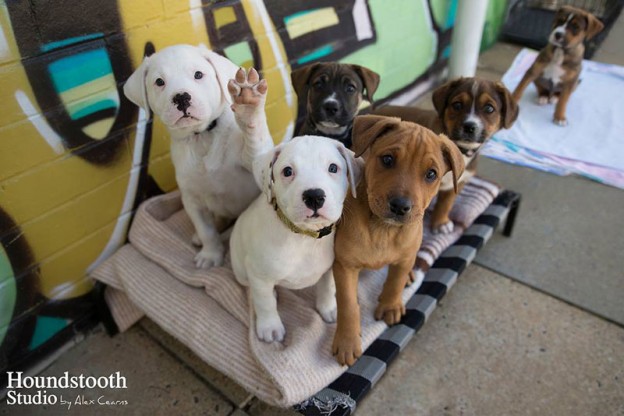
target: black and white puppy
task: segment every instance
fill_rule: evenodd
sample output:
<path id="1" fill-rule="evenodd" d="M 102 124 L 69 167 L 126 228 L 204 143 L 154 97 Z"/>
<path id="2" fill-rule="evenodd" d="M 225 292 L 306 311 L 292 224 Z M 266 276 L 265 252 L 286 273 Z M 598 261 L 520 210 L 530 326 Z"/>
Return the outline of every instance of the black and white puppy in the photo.
<path id="1" fill-rule="evenodd" d="M 317 135 L 333 138 L 343 143 L 347 149 L 351 147 L 351 133 L 353 120 L 357 113 L 364 98 L 372 104 L 372 97 L 378 86 L 380 81 L 379 75 L 367 68 L 357 65 L 332 62 L 323 62 L 308 65 L 291 72 L 292 85 L 299 98 L 299 104 L 306 107 L 306 114 L 304 122 L 298 131 L 296 135 Z"/>

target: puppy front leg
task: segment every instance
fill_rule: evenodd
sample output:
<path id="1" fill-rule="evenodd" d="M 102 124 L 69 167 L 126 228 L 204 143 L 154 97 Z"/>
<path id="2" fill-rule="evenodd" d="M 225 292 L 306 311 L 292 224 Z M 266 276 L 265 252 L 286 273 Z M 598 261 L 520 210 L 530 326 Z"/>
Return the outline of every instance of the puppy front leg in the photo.
<path id="1" fill-rule="evenodd" d="M 277 300 L 275 294 L 275 289 L 273 284 L 267 283 L 260 278 L 256 277 L 250 276 L 249 281 L 253 305 L 256 316 L 256 333 L 259 339 L 265 342 L 283 341 L 285 334 L 285 328 L 279 316 L 277 309 Z"/>
<path id="2" fill-rule="evenodd" d="M 321 278 L 317 283 L 315 288 L 316 290 L 316 308 L 319 313 L 326 322 L 331 323 L 336 322 L 337 316 L 336 291 L 335 283 L 332 269 L 330 268 Z"/>
<path id="3" fill-rule="evenodd" d="M 563 127 L 567 125 L 566 113 L 567 103 L 571 95 L 573 89 L 568 82 L 562 89 L 560 93 L 559 99 L 556 105 L 553 122 L 558 125 Z"/>
<path id="4" fill-rule="evenodd" d="M 243 133 L 244 140 L 242 158 L 244 166 L 250 171 L 256 156 L 269 150 L 274 144 L 268 127 L 265 109 L 265 105 L 268 88 L 266 80 L 260 80 L 258 72 L 252 67 L 247 73 L 243 68 L 239 68 L 234 80 L 229 80 L 228 89 L 233 103 L 231 107 L 235 115 L 236 122 Z"/>
<path id="5" fill-rule="evenodd" d="M 402 300 L 402 294 L 412 270 L 415 261 L 415 257 L 410 257 L 409 261 L 394 264 L 389 266 L 388 276 L 385 282 L 381 293 L 378 299 L 379 302 L 374 315 L 377 320 L 384 320 L 386 324 L 393 325 L 399 322 L 401 318 L 405 313 L 405 306 Z"/>
<path id="6" fill-rule="evenodd" d="M 217 267 L 223 265 L 224 253 L 224 248 L 214 223 L 214 220 L 211 213 L 207 212 L 207 210 L 199 206 L 190 199 L 183 196 L 182 199 L 184 207 L 194 227 L 198 238 L 201 243 L 202 247 L 195 257 L 194 260 L 197 268 L 204 268 Z"/>
<path id="7" fill-rule="evenodd" d="M 543 71 L 549 59 L 543 51 L 537 56 L 535 61 L 532 65 L 527 71 L 518 85 L 515 89 L 512 95 L 513 99 L 518 103 L 529 84 L 537 79 Z"/>
<path id="8" fill-rule="evenodd" d="M 451 233 L 454 228 L 454 224 L 449 218 L 449 214 L 456 198 L 456 194 L 454 190 L 442 190 L 439 191 L 437 200 L 431 216 L 431 229 L 434 234 L 442 233 L 443 234 Z M 464 184 L 458 184 L 458 193 L 459 193 Z"/>
<path id="9" fill-rule="evenodd" d="M 340 262 L 334 261 L 333 271 L 336 288 L 337 312 L 337 326 L 332 346 L 332 353 L 340 365 L 353 365 L 362 354 L 360 318 L 360 310 L 357 297 L 358 278 L 359 270 L 354 268 L 345 267 Z"/>
<path id="10" fill-rule="evenodd" d="M 532 82 L 537 78 L 538 74 L 533 65 L 525 74 L 520 82 L 515 89 L 512 94 L 513 99 L 518 103 L 520 100 L 525 90 L 531 82 Z"/>

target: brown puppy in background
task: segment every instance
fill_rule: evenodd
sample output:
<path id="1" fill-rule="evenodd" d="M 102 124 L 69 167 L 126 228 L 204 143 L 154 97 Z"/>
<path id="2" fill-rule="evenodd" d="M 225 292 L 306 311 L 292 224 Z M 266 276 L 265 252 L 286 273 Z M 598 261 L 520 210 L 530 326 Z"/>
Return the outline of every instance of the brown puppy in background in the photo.
<path id="1" fill-rule="evenodd" d="M 350 149 L 352 144 L 351 137 L 353 121 L 358 112 L 361 102 L 365 99 L 372 104 L 373 95 L 379 85 L 380 79 L 379 75 L 367 68 L 357 65 L 332 62 L 319 62 L 301 67 L 291 73 L 292 85 L 299 99 L 300 105 L 305 105 L 306 115 L 303 125 L 299 129 L 296 135 L 319 135 L 335 139 L 341 142 Z"/>
<path id="2" fill-rule="evenodd" d="M 459 180 L 458 191 L 476 172 L 477 165 L 476 158 L 480 149 L 493 134 L 503 128 L 510 128 L 518 116 L 518 106 L 507 89 L 502 83 L 476 78 L 460 78 L 448 82 L 435 90 L 432 97 L 435 110 L 423 110 L 412 107 L 386 106 L 375 110 L 375 114 L 398 117 L 404 120 L 417 123 L 439 133 L 445 134 L 452 140 L 462 153 L 466 168 Z M 442 181 L 431 219 L 431 228 L 434 233 L 451 233 L 454 227 L 449 215 L 456 197 L 452 175 L 447 174 Z"/>
<path id="3" fill-rule="evenodd" d="M 333 267 L 338 308 L 337 327 L 333 342 L 332 351 L 340 365 L 352 365 L 362 353 L 360 334 L 360 313 L 357 296 L 359 272 L 364 268 L 377 269 L 389 264 L 388 274 L 375 313 L 375 318 L 391 325 L 398 323 L 405 312 L 401 294 L 410 276 L 413 281 L 412 270 L 421 241 L 424 211 L 436 194 L 445 173 L 452 172 L 455 183 L 463 171 L 465 165 L 458 149 L 445 135 L 438 135 L 421 126 L 394 118 L 368 115 L 356 117 L 353 130 L 353 149 L 356 155 L 363 155 L 365 162 L 363 178 L 357 187 L 357 198 L 348 195 L 344 204 L 343 215 L 337 226 L 335 245 L 335 259 Z"/>
<path id="4" fill-rule="evenodd" d="M 527 86 L 533 81 L 538 91 L 538 103 L 542 105 L 548 103 L 556 103 L 553 122 L 561 127 L 567 125 L 566 112 L 567 103 L 572 93 L 579 83 L 579 79 L 585 47 L 582 42 L 586 39 L 590 39 L 602 30 L 604 26 L 595 16 L 581 9 L 563 5 L 556 13 L 548 45 L 540 51 L 534 63 L 527 71 L 513 93 L 514 100 L 518 102 Z"/>

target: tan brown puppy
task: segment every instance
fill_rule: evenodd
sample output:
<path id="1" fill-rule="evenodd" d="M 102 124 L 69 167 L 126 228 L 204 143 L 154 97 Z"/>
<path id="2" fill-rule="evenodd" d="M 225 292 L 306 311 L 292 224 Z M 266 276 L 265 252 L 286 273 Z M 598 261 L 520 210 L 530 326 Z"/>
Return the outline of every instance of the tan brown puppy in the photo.
<path id="1" fill-rule="evenodd" d="M 476 173 L 476 158 L 480 149 L 493 134 L 503 128 L 510 128 L 518 116 L 518 106 L 507 89 L 502 83 L 476 78 L 460 78 L 448 82 L 435 90 L 432 97 L 435 111 L 418 109 L 413 107 L 388 106 L 377 109 L 373 113 L 396 117 L 423 125 L 437 133 L 444 133 L 454 142 L 462 153 L 466 168 L 459 181 L 458 190 Z M 455 200 L 456 194 L 451 174 L 447 174 L 443 179 L 431 219 L 431 228 L 434 233 L 448 233 L 453 231 L 453 223 L 448 216 Z"/>
<path id="2" fill-rule="evenodd" d="M 333 353 L 340 364 L 352 365 L 362 352 L 360 333 L 360 314 L 357 296 L 358 276 L 362 268 L 377 269 L 389 264 L 388 276 L 384 285 L 375 314 L 376 319 L 382 319 L 389 325 L 398 323 L 405 311 L 401 296 L 413 267 L 422 238 L 422 223 L 424 211 L 437 191 L 444 173 L 451 171 L 455 181 L 461 176 L 464 168 L 463 160 L 457 147 L 447 138 L 414 123 L 403 122 L 395 118 L 368 115 L 355 117 L 353 133 L 353 150 L 358 155 L 363 155 L 365 162 L 363 178 L 357 188 L 357 199 L 350 196 L 345 200 L 343 214 L 336 230 L 334 272 L 338 310 L 337 327 L 332 347 Z"/>
<path id="3" fill-rule="evenodd" d="M 566 109 L 569 98 L 579 82 L 579 76 L 581 71 L 584 49 L 583 40 L 592 38 L 603 29 L 603 24 L 593 15 L 581 9 L 563 5 L 558 11 L 553 22 L 553 28 L 549 38 L 549 44 L 541 50 L 532 66 L 528 69 L 521 81 L 513 92 L 514 99 L 518 102 L 529 83 L 534 82 L 538 92 L 538 103 L 542 105 L 548 103 L 556 103 L 553 122 L 561 127 L 567 125 Z"/>
<path id="4" fill-rule="evenodd" d="M 357 113 L 364 98 L 372 104 L 372 99 L 380 81 L 379 75 L 367 68 L 357 65 L 332 62 L 318 62 L 296 69 L 291 74 L 292 85 L 300 101 L 300 105 L 305 105 L 306 115 L 304 122 L 298 130 L 297 135 L 318 135 L 332 138 L 341 141 L 348 149 L 352 148 L 351 136 L 353 120 Z"/>

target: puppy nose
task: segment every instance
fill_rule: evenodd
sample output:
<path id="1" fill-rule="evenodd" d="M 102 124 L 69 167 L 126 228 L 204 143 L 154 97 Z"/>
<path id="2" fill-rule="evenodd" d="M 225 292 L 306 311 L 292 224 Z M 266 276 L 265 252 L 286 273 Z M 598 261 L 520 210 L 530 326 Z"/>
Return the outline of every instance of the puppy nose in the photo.
<path id="1" fill-rule="evenodd" d="M 323 107 L 324 109 L 327 114 L 333 116 L 337 114 L 339 110 L 339 106 L 337 102 L 335 101 L 329 101 L 325 103 L 324 102 Z"/>
<path id="2" fill-rule="evenodd" d="M 473 134 L 476 132 L 477 128 L 477 124 L 474 122 L 465 122 L 463 125 L 463 129 L 466 134 Z"/>
<path id="3" fill-rule="evenodd" d="M 191 96 L 189 93 L 185 92 L 183 93 L 179 93 L 174 96 L 172 100 L 175 105 L 176 105 L 178 110 L 184 113 L 186 113 L 186 109 L 190 106 Z"/>
<path id="4" fill-rule="evenodd" d="M 393 213 L 397 215 L 402 216 L 410 212 L 412 208 L 412 204 L 409 198 L 403 197 L 394 197 L 389 200 L 389 205 L 390 209 Z"/>
<path id="5" fill-rule="evenodd" d="M 303 192 L 302 196 L 304 202 L 307 207 L 315 211 L 319 209 L 323 206 L 325 199 L 325 192 L 321 189 L 316 188 L 314 189 L 309 189 Z"/>
<path id="6" fill-rule="evenodd" d="M 560 40 L 562 39 L 563 35 L 561 32 L 555 32 L 554 36 L 555 40 L 559 41 Z"/>

